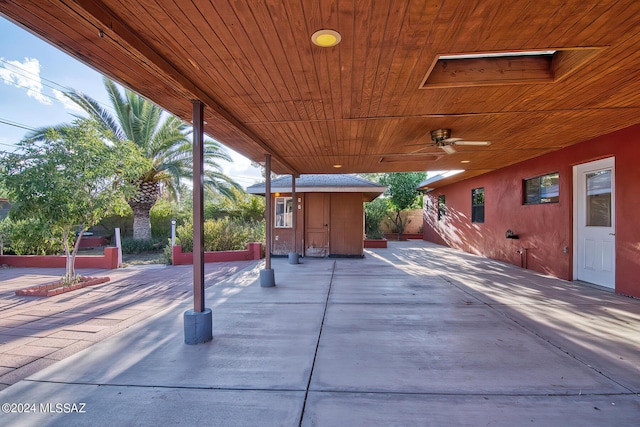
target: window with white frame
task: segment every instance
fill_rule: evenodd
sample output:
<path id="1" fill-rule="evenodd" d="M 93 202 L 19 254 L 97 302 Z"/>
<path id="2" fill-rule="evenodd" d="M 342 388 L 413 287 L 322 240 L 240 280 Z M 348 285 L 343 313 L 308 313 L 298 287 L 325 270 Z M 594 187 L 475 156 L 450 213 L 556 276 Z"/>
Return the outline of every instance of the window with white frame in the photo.
<path id="1" fill-rule="evenodd" d="M 293 202 L 292 197 L 275 197 L 275 228 L 292 228 Z"/>

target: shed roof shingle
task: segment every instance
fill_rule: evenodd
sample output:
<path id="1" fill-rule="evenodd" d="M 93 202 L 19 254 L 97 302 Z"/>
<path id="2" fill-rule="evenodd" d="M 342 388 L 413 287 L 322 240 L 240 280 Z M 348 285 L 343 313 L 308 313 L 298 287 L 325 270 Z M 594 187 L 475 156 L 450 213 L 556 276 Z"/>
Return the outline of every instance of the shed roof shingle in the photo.
<path id="1" fill-rule="evenodd" d="M 378 184 L 359 177 L 354 175 L 344 174 L 308 174 L 302 175 L 295 179 L 296 192 L 302 193 L 307 192 L 343 192 L 366 193 L 371 200 L 383 193 L 386 189 L 385 185 Z M 271 193 L 282 192 L 291 192 L 291 175 L 286 175 L 277 178 L 271 181 Z M 258 183 L 247 188 L 247 193 L 265 195 L 265 183 Z"/>

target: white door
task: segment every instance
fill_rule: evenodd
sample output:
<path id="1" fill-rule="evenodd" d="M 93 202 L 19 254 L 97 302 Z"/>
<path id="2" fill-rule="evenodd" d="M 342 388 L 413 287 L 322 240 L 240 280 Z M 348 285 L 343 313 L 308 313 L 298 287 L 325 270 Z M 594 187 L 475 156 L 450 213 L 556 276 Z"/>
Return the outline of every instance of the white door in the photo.
<path id="1" fill-rule="evenodd" d="M 574 210 L 575 238 L 574 265 L 576 279 L 615 289 L 615 178 L 614 157 L 574 166 Z"/>

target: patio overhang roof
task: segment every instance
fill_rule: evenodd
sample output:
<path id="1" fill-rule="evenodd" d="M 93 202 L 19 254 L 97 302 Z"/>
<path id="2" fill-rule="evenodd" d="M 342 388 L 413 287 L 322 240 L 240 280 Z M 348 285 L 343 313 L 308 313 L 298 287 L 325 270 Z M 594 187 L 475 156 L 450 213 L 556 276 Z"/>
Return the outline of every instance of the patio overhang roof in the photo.
<path id="1" fill-rule="evenodd" d="M 254 161 L 263 161 L 266 153 L 272 155 L 274 173 L 334 173 L 338 165 L 343 173 L 465 169 L 454 181 L 481 174 L 554 151 L 640 122 L 640 4 L 637 0 L 530 2 L 488 0 L 476 4 L 459 0 L 400 2 L 360 1 L 214 2 L 137 0 L 67 1 L 1 0 L 0 14 L 187 121 L 191 121 L 193 99 L 205 103 L 205 133 Z M 454 145 L 456 152 L 450 155 L 431 143 L 430 130 L 451 129 L 451 137 L 492 142 L 489 146 Z M 319 28 L 339 31 L 342 41 L 334 47 L 314 46 L 310 37 Z"/>

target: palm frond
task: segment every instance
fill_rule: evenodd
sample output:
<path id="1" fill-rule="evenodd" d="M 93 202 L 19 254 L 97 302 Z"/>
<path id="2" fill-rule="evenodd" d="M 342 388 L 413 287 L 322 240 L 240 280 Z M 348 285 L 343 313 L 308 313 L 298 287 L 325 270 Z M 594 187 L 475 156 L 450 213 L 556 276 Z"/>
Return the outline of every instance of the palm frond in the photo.
<path id="1" fill-rule="evenodd" d="M 148 152 L 151 157 L 157 156 L 161 153 L 169 151 L 183 150 L 186 143 L 187 151 L 191 150 L 190 146 L 190 141 L 185 131 L 186 125 L 179 119 L 173 116 L 169 116 L 159 127 L 151 140 L 148 148 Z"/>
<path id="2" fill-rule="evenodd" d="M 192 128 L 182 120 L 172 115 L 165 115 L 159 107 L 126 88 L 123 93 L 116 84 L 105 77 L 103 82 L 115 114 L 102 107 L 98 101 L 79 92 L 71 90 L 64 94 L 85 111 L 120 141 L 129 140 L 139 147 L 147 158 L 151 158 L 153 167 L 143 174 L 140 179 L 151 182 L 161 182 L 165 189 L 175 195 L 179 192 L 184 183 L 193 180 Z M 242 190 L 239 185 L 222 173 L 221 161 L 232 161 L 231 157 L 217 141 L 205 138 L 203 150 L 205 167 L 205 187 L 226 197 L 233 197 L 233 188 Z M 36 129 L 26 135 L 25 139 L 26 143 L 46 140 L 47 131 L 53 129 L 63 136 L 70 124 L 62 124 L 56 126 Z"/>
<path id="3" fill-rule="evenodd" d="M 117 120 L 109 111 L 102 107 L 98 101 L 80 92 L 73 90 L 69 90 L 63 94 L 80 107 L 102 126 L 109 131 L 119 140 L 125 139 L 125 136 Z M 80 116 L 74 115 L 78 118 Z"/>
<path id="4" fill-rule="evenodd" d="M 153 137 L 159 127 L 162 110 L 149 101 L 129 91 L 127 95 L 134 120 L 132 120 L 133 131 L 135 132 L 137 141 L 144 141 L 145 152 L 149 146 L 149 142 L 153 140 Z M 144 146 L 141 142 L 140 146 Z"/>
<path id="5" fill-rule="evenodd" d="M 221 172 L 209 170 L 205 170 L 204 182 L 205 188 L 211 191 L 219 193 L 232 200 L 235 200 L 235 195 L 231 188 L 242 191 L 243 191 L 241 186 L 230 178 Z"/>
<path id="6" fill-rule="evenodd" d="M 230 162 L 233 160 L 230 156 L 217 141 L 211 140 L 206 140 L 204 144 L 204 150 L 205 158 L 211 157 L 220 160 L 224 160 Z"/>
<path id="7" fill-rule="evenodd" d="M 116 112 L 117 120 L 122 130 L 121 131 L 129 140 L 139 145 L 138 141 L 135 140 L 135 135 L 132 126 L 132 117 L 130 104 L 127 101 L 121 94 L 114 82 L 105 77 L 103 81 L 110 100 Z"/>

